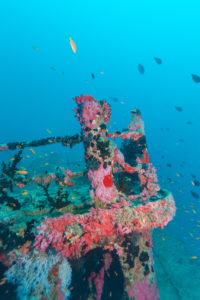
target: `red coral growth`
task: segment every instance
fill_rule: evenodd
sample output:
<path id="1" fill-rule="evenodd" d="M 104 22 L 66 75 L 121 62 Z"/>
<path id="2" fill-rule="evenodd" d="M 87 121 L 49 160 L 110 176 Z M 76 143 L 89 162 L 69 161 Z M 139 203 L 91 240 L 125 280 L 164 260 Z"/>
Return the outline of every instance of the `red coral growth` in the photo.
<path id="1" fill-rule="evenodd" d="M 158 227 L 163 228 L 172 219 L 176 209 L 172 195 L 168 195 L 166 198 L 166 203 L 163 207 L 162 200 L 148 203 L 145 205 L 139 205 L 132 209 L 127 209 L 129 206 L 125 203 L 121 203 L 121 207 L 106 209 L 91 209 L 89 213 L 82 215 L 73 215 L 69 213 L 56 219 L 50 218 L 45 220 L 45 221 L 38 229 L 39 233 L 36 238 L 34 245 L 39 250 L 44 251 L 51 245 L 56 251 L 61 253 L 62 256 L 69 257 L 79 257 L 85 254 L 92 249 L 99 246 L 108 246 L 105 242 L 105 238 L 111 241 L 117 241 L 119 236 L 119 242 L 121 237 L 133 231 L 141 232 L 142 231 Z"/>
<path id="2" fill-rule="evenodd" d="M 7 151 L 8 149 L 8 147 L 6 146 L 0 146 L 0 151 Z"/>
<path id="3" fill-rule="evenodd" d="M 103 183 L 105 187 L 112 187 L 113 183 L 112 177 L 112 173 L 109 174 L 104 176 Z"/>
<path id="4" fill-rule="evenodd" d="M 102 293 L 104 284 L 104 271 L 105 271 L 104 267 L 102 267 L 99 272 L 99 273 L 95 274 L 97 273 L 92 272 L 88 280 L 90 280 L 88 281 L 94 280 L 94 282 L 96 290 L 96 295 L 95 293 L 96 300 L 100 300 L 101 298 Z"/>
<path id="5" fill-rule="evenodd" d="M 144 163 L 149 164 L 150 160 L 149 161 L 149 156 L 146 150 L 144 150 L 143 153 L 143 159 L 139 158 L 140 162 L 140 163 Z"/>
<path id="6" fill-rule="evenodd" d="M 82 96 L 78 96 L 73 98 L 77 104 L 81 104 L 88 101 L 93 101 L 98 103 L 98 101 L 94 99 L 91 95 L 80 95 Z"/>
<path id="7" fill-rule="evenodd" d="M 104 101 L 103 103 L 104 115 L 104 119 L 105 123 L 108 123 L 110 120 L 111 112 L 110 105 Z"/>

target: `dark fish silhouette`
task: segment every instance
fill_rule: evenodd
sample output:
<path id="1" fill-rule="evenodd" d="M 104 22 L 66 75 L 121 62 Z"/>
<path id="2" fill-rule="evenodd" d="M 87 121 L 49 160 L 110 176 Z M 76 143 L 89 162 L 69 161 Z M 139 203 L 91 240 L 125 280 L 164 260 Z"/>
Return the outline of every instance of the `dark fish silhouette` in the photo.
<path id="1" fill-rule="evenodd" d="M 199 197 L 199 196 L 196 192 L 190 191 L 191 195 L 196 199 L 200 198 Z"/>
<path id="2" fill-rule="evenodd" d="M 180 112 L 184 111 L 183 110 L 183 108 L 178 106 L 175 106 L 175 109 Z"/>
<path id="3" fill-rule="evenodd" d="M 196 178 L 196 175 L 195 174 L 191 174 L 192 177 L 195 178 Z"/>
<path id="4" fill-rule="evenodd" d="M 179 139 L 180 142 L 184 142 L 184 139 L 182 138 Z"/>
<path id="5" fill-rule="evenodd" d="M 192 76 L 193 81 L 196 83 L 200 83 L 200 76 L 199 76 L 195 74 L 191 74 Z"/>
<path id="6" fill-rule="evenodd" d="M 160 58 L 156 57 L 154 57 L 155 60 L 157 64 L 162 64 L 162 60 Z"/>
<path id="7" fill-rule="evenodd" d="M 95 79 L 95 75 L 92 73 L 91 75 L 92 79 Z"/>
<path id="8" fill-rule="evenodd" d="M 143 65 L 139 64 L 138 65 L 138 71 L 142 74 L 144 74 L 145 70 Z"/>
<path id="9" fill-rule="evenodd" d="M 189 125 L 192 125 L 192 121 L 189 121 L 185 124 Z"/>
<path id="10" fill-rule="evenodd" d="M 169 167 L 172 167 L 172 164 L 169 163 L 165 164 Z"/>
<path id="11" fill-rule="evenodd" d="M 114 102 L 118 102 L 118 98 L 114 97 L 108 97 Z"/>
<path id="12" fill-rule="evenodd" d="M 196 178 L 193 182 L 195 186 L 200 186 L 200 183 Z"/>

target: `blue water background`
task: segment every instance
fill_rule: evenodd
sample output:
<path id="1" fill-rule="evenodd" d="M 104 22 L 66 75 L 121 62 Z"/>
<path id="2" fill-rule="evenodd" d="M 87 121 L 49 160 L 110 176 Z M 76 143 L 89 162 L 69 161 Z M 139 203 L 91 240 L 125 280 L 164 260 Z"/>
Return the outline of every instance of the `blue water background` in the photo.
<path id="1" fill-rule="evenodd" d="M 161 184 L 164 188 L 168 177 L 178 181 L 182 186 L 174 184 L 169 187 L 174 194 L 178 209 L 176 218 L 167 228 L 177 235 L 177 239 L 183 240 L 191 256 L 200 254 L 200 240 L 196 240 L 199 230 L 195 223 L 199 220 L 200 204 L 199 199 L 191 198 L 190 189 L 200 194 L 200 188 L 192 186 L 190 173 L 194 173 L 200 181 L 200 133 L 200 84 L 195 84 L 191 77 L 191 73 L 200 74 L 200 41 L 199 37 L 200 21 L 200 1 L 154 1 L 126 1 L 100 0 L 86 1 L 36 0 L 22 1 L 0 0 L 0 70 L 0 143 L 14 141 L 39 139 L 50 135 L 45 131 L 49 127 L 53 136 L 80 133 L 80 127 L 72 111 L 75 106 L 72 97 L 82 94 L 91 94 L 94 98 L 110 100 L 112 107 L 111 131 L 126 127 L 130 119 L 130 110 L 135 107 L 141 110 L 145 125 L 149 150 L 153 163 L 158 170 L 159 179 L 165 179 Z M 83 146 L 76 146 L 72 152 L 72 160 L 83 158 Z M 69 35 L 76 42 L 77 54 L 73 53 L 69 43 Z M 8 160 L 13 156 L 13 152 L 0 153 L 1 160 Z M 145 74 L 139 74 L 137 67 L 140 62 L 145 68 Z M 163 60 L 163 65 L 157 65 L 154 59 L 155 55 Z M 65 149 L 59 146 L 54 146 L 54 150 L 64 153 Z M 181 106 L 184 111 L 178 112 L 174 106 Z M 114 103 L 109 97 L 116 97 L 120 100 Z M 183 205 L 189 209 L 189 213 L 184 213 Z M 33 49 L 33 45 L 39 48 L 38 53 Z M 193 125 L 187 125 L 186 121 L 192 121 Z M 192 213 L 191 204 L 197 213 Z M 173 164 L 171 168 L 167 167 L 167 163 Z M 95 79 L 91 78 L 91 73 L 95 74 Z M 181 174 L 185 177 L 180 177 L 175 174 Z M 192 231 L 195 237 L 189 236 Z M 57 71 L 51 71 L 52 66 Z M 185 142 L 179 142 L 180 137 Z M 105 72 L 102 76 L 99 71 Z M 169 132 L 164 128 L 170 128 Z"/>

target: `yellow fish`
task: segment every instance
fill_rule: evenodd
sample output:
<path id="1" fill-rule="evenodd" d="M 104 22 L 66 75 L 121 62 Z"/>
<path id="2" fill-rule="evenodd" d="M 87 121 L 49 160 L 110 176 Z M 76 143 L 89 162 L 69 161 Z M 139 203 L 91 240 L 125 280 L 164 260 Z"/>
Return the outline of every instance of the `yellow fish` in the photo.
<path id="1" fill-rule="evenodd" d="M 48 129 L 46 129 L 47 133 L 51 134 L 52 133 L 50 129 L 46 128 Z"/>
<path id="2" fill-rule="evenodd" d="M 191 259 L 197 259 L 197 256 L 192 256 Z"/>
<path id="3" fill-rule="evenodd" d="M 44 163 L 44 165 L 48 165 L 48 163 Z"/>
<path id="4" fill-rule="evenodd" d="M 36 155 L 36 152 L 31 148 L 28 150 L 30 151 L 34 154 Z"/>
<path id="5" fill-rule="evenodd" d="M 15 172 L 21 175 L 29 174 L 28 173 L 28 172 L 24 170 L 20 170 Z"/>
<path id="6" fill-rule="evenodd" d="M 33 45 L 32 48 L 37 52 L 39 52 L 39 48 Z"/>
<path id="7" fill-rule="evenodd" d="M 74 53 L 76 53 L 76 51 L 77 51 L 75 42 L 73 41 L 71 37 L 69 37 L 70 45 Z"/>
<path id="8" fill-rule="evenodd" d="M 22 193 L 20 194 L 22 195 L 27 195 L 29 193 L 26 191 Z"/>
<path id="9" fill-rule="evenodd" d="M 5 276 L 1 281 L 0 284 L 1 285 L 5 284 L 5 283 L 7 279 Z"/>
<path id="10" fill-rule="evenodd" d="M 15 159 L 16 158 L 11 158 L 10 161 L 14 161 Z"/>
<path id="11" fill-rule="evenodd" d="M 75 197 L 71 197 L 72 200 L 75 200 L 77 198 Z"/>

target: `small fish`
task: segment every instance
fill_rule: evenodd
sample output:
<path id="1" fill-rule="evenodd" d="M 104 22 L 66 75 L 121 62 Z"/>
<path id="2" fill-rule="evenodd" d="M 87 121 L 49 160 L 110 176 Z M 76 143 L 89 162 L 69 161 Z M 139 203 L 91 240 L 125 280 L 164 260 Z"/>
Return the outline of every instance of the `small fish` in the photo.
<path id="1" fill-rule="evenodd" d="M 44 165 L 48 165 L 48 163 L 44 163 Z"/>
<path id="2" fill-rule="evenodd" d="M 28 192 L 26 191 L 20 194 L 23 195 L 23 196 L 28 194 Z"/>
<path id="3" fill-rule="evenodd" d="M 200 76 L 195 74 L 191 74 L 192 78 L 195 83 L 200 83 Z"/>
<path id="4" fill-rule="evenodd" d="M 197 259 L 197 256 L 192 256 L 191 259 Z"/>
<path id="5" fill-rule="evenodd" d="M 197 213 L 196 210 L 192 209 L 192 211 L 195 215 Z"/>
<path id="6" fill-rule="evenodd" d="M 156 57 L 154 57 L 154 61 L 155 60 L 157 64 L 162 64 L 162 60 L 160 58 Z"/>
<path id="7" fill-rule="evenodd" d="M 76 53 L 76 51 L 77 51 L 75 42 L 73 41 L 71 37 L 69 37 L 70 45 L 74 53 Z"/>
<path id="8" fill-rule="evenodd" d="M 5 283 L 7 279 L 5 276 L 4 278 L 2 278 L 1 282 L 0 280 L 0 285 L 6 284 Z"/>
<path id="9" fill-rule="evenodd" d="M 102 71 L 100 71 L 99 74 L 103 75 L 105 73 Z"/>
<path id="10" fill-rule="evenodd" d="M 169 163 L 165 164 L 169 167 L 172 167 L 172 164 Z"/>
<path id="11" fill-rule="evenodd" d="M 91 75 L 92 79 L 95 79 L 95 75 L 92 73 Z"/>
<path id="12" fill-rule="evenodd" d="M 121 100 L 120 104 L 124 104 L 126 102 L 122 101 Z"/>
<path id="13" fill-rule="evenodd" d="M 183 108 L 179 106 L 175 106 L 175 109 L 180 112 L 184 111 L 183 110 Z"/>
<path id="14" fill-rule="evenodd" d="M 144 74 L 145 70 L 143 65 L 139 64 L 138 65 L 138 71 L 142 74 Z"/>
<path id="15" fill-rule="evenodd" d="M 114 97 L 108 97 L 114 102 L 118 102 L 118 98 Z"/>
<path id="16" fill-rule="evenodd" d="M 25 156 L 28 158 L 31 156 L 29 155 Z"/>
<path id="17" fill-rule="evenodd" d="M 186 124 L 188 125 L 192 125 L 192 121 L 187 121 Z"/>
<path id="18" fill-rule="evenodd" d="M 49 68 L 53 71 L 56 71 L 56 68 L 53 66 L 52 66 Z"/>
<path id="19" fill-rule="evenodd" d="M 196 192 L 190 191 L 191 195 L 196 199 L 200 198 L 199 197 L 199 196 Z"/>
<path id="20" fill-rule="evenodd" d="M 180 142 L 184 142 L 184 139 L 182 138 L 179 139 Z"/>
<path id="21" fill-rule="evenodd" d="M 39 52 L 39 48 L 33 45 L 32 48 L 37 52 Z"/>
<path id="22" fill-rule="evenodd" d="M 200 186 L 200 183 L 196 178 L 193 182 L 195 186 Z"/>
<path id="23" fill-rule="evenodd" d="M 77 198 L 75 197 L 71 197 L 72 200 L 75 200 Z"/>
<path id="24" fill-rule="evenodd" d="M 31 148 L 28 150 L 30 151 L 34 154 L 36 155 L 36 152 Z"/>
<path id="25" fill-rule="evenodd" d="M 10 161 L 14 161 L 15 159 L 16 158 L 11 158 Z"/>
<path id="26" fill-rule="evenodd" d="M 64 71 L 60 72 L 63 74 L 61 75 L 64 75 Z"/>
<path id="27" fill-rule="evenodd" d="M 47 128 L 46 131 L 47 133 L 51 134 L 52 133 L 50 129 Z"/>
<path id="28" fill-rule="evenodd" d="M 21 175 L 29 174 L 28 173 L 28 172 L 24 170 L 20 170 L 15 172 Z"/>
<path id="29" fill-rule="evenodd" d="M 196 178 L 196 175 L 195 174 L 191 174 L 192 177 L 195 178 Z"/>

